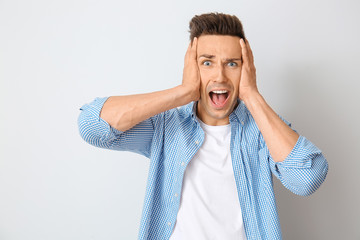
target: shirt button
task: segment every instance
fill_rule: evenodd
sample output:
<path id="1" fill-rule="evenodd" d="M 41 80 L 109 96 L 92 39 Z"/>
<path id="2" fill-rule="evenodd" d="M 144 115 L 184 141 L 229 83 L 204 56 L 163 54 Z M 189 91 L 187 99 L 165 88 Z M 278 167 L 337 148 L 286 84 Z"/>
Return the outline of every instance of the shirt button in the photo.
<path id="1" fill-rule="evenodd" d="M 197 141 L 196 139 L 195 144 L 197 144 L 198 146 L 199 142 L 198 139 Z"/>
<path id="2" fill-rule="evenodd" d="M 244 125 L 244 121 L 241 121 L 241 124 Z"/>
<path id="3" fill-rule="evenodd" d="M 171 226 L 171 222 L 166 223 L 169 225 L 167 226 Z"/>
<path id="4" fill-rule="evenodd" d="M 177 197 L 178 195 L 178 193 L 175 193 L 174 196 Z"/>
<path id="5" fill-rule="evenodd" d="M 181 166 L 184 166 L 186 164 L 183 162 L 182 161 Z"/>

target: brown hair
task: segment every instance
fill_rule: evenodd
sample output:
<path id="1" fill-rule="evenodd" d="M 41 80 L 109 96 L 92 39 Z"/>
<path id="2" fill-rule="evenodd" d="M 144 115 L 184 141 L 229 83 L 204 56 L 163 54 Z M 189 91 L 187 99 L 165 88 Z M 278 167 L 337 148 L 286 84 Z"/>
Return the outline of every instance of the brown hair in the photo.
<path id="1" fill-rule="evenodd" d="M 241 38 L 245 39 L 245 35 L 243 29 L 242 23 L 240 21 L 236 16 L 227 14 L 220 13 L 214 12 L 216 13 L 208 13 L 200 15 L 195 15 L 191 20 L 189 24 L 190 40 L 193 41 L 194 37 L 198 37 L 197 38 L 203 34 L 208 35 L 224 35 L 237 36 Z"/>

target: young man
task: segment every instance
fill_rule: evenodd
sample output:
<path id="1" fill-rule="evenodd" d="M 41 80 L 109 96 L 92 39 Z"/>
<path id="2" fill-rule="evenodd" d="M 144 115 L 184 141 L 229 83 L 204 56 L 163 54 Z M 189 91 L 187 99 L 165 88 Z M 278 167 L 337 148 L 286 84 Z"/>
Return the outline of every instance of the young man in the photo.
<path id="1" fill-rule="evenodd" d="M 255 69 L 252 51 L 248 42 L 245 38 L 241 23 L 237 17 L 218 13 L 211 13 L 194 17 L 190 22 L 191 41 L 186 52 L 182 84 L 171 89 L 147 94 L 98 98 L 91 103 L 83 106 L 79 119 L 79 131 L 85 141 L 98 147 L 136 152 L 150 158 L 149 175 L 139 234 L 139 239 L 157 239 L 186 240 L 219 239 L 223 240 L 238 239 L 281 239 L 281 234 L 272 181 L 272 174 L 279 178 L 283 185 L 296 194 L 306 196 L 314 192 L 325 179 L 328 168 L 327 162 L 319 149 L 304 137 L 299 135 L 291 128 L 289 123 L 279 117 L 266 102 L 257 89 Z"/>

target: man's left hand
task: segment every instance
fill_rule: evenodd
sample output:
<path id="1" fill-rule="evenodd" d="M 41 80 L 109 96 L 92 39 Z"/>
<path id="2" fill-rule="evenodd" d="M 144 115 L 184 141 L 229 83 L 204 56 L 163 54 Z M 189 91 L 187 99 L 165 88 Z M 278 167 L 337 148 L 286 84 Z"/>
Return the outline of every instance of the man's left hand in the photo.
<path id="1" fill-rule="evenodd" d="M 245 100 L 246 98 L 250 97 L 251 94 L 257 94 L 258 92 L 256 81 L 256 67 L 255 69 L 253 54 L 248 41 L 240 38 L 240 42 L 242 54 L 242 60 L 243 60 L 242 64 L 241 77 L 239 85 L 239 97 L 241 100 Z"/>

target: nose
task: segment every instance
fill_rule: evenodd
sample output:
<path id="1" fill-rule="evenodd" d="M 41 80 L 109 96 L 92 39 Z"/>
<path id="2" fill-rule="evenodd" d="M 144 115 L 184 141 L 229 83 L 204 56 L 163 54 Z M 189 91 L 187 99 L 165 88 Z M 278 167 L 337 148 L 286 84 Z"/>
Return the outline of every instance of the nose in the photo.
<path id="1" fill-rule="evenodd" d="M 225 69 L 223 69 L 225 68 L 221 65 L 217 67 L 215 71 L 216 71 L 216 76 L 214 80 L 217 82 L 222 82 L 226 81 Z"/>

